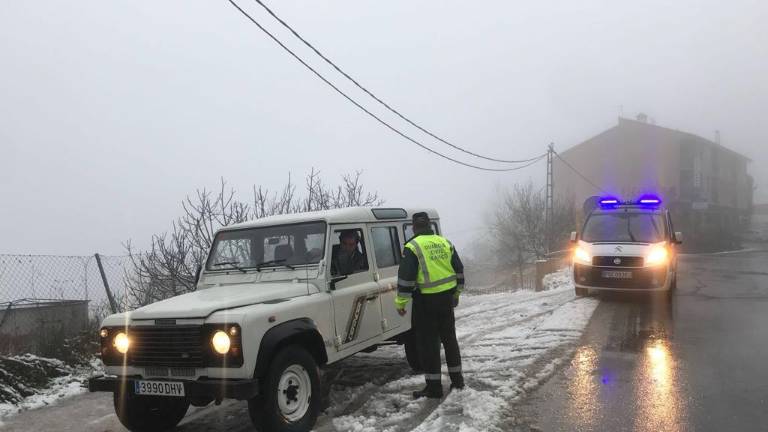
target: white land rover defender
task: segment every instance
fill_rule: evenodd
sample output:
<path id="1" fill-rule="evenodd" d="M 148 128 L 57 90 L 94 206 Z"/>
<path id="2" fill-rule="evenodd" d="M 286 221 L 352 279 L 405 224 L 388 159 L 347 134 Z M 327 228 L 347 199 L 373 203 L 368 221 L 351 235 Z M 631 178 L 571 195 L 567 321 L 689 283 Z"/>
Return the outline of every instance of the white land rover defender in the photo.
<path id="1" fill-rule="evenodd" d="M 121 422 L 131 431 L 160 431 L 172 428 L 183 418 L 190 404 L 200 407 L 225 398 L 247 400 L 251 420 L 258 429 L 269 431 L 309 431 L 315 422 L 321 405 L 319 368 L 361 351 L 373 351 L 379 344 L 404 344 L 409 364 L 417 366 L 410 337 L 410 313 L 401 318 L 394 307 L 398 266 L 404 242 L 413 235 L 410 218 L 414 212 L 426 211 L 439 233 L 438 214 L 431 209 L 369 208 L 348 208 L 328 211 L 276 216 L 226 227 L 217 232 L 205 265 L 201 268 L 196 291 L 145 306 L 134 311 L 112 315 L 104 319 L 100 332 L 102 360 L 108 375 L 90 379 L 89 391 L 113 391 L 115 410 Z"/>
<path id="2" fill-rule="evenodd" d="M 587 216 L 581 233 L 572 232 L 570 241 L 575 244 L 573 259 L 573 273 L 576 296 L 587 295 L 590 290 L 597 290 L 643 292 L 665 294 L 668 300 L 676 287 L 677 277 L 677 245 L 682 243 L 682 233 L 674 232 L 670 212 L 662 207 L 660 199 L 654 196 L 644 196 L 634 201 L 624 201 L 614 198 L 603 198 L 598 200 L 596 206 Z"/>

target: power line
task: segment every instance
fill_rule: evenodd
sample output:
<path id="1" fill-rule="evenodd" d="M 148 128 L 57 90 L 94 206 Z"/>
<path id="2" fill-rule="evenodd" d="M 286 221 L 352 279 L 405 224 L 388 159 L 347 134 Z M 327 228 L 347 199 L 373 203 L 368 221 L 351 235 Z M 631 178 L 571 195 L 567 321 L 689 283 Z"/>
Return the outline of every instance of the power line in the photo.
<path id="1" fill-rule="evenodd" d="M 358 108 L 387 128 L 409 141 L 426 150 L 438 156 L 464 166 L 486 171 L 501 172 L 515 171 L 526 167 L 542 159 L 547 154 L 542 154 L 525 165 L 513 168 L 492 168 L 482 167 L 463 162 L 443 154 L 423 144 L 402 132 L 379 117 L 374 114 L 341 90 L 308 64 L 260 24 L 251 16 L 232 0 L 228 0 L 235 8 L 282 48 L 325 83 L 342 96 Z"/>
<path id="2" fill-rule="evenodd" d="M 287 29 L 297 38 L 313 51 L 321 58 L 350 81 L 356 86 L 390 111 L 411 125 L 437 140 L 455 149 L 467 154 L 483 159 L 496 162 L 507 163 L 524 163 L 532 161 L 538 158 L 538 156 L 522 160 L 508 160 L 493 158 L 481 155 L 465 149 L 446 140 L 416 123 L 395 109 L 371 92 L 329 59 L 288 24 L 274 13 L 269 7 L 260 0 L 253 0 L 263 8 L 274 18 Z"/>
<path id="3" fill-rule="evenodd" d="M 576 169 L 569 163 L 558 153 L 553 150 L 552 151 L 556 156 L 559 159 L 569 168 L 575 173 L 588 183 L 599 191 L 604 193 L 608 193 L 604 189 L 597 185 L 592 181 Z"/>

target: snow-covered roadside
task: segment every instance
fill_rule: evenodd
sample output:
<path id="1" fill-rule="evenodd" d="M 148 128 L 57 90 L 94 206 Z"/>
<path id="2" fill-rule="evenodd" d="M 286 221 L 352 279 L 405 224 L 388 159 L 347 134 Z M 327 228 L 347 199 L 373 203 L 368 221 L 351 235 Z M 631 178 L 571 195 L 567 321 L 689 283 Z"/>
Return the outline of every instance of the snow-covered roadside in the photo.
<path id="1" fill-rule="evenodd" d="M 512 404 L 547 379 L 562 362 L 566 361 L 598 303 L 595 299 L 575 298 L 569 272 L 565 270 L 546 277 L 546 285 L 555 289 L 542 292 L 525 291 L 508 294 L 483 295 L 464 298 L 456 311 L 458 336 L 461 348 L 467 389 L 449 393 L 443 401 L 425 400 L 412 400 L 410 392 L 423 386 L 423 376 L 402 376 L 378 385 L 369 383 L 356 388 L 344 387 L 334 389 L 330 397 L 337 403 L 328 414 L 335 417 L 329 423 L 318 425 L 317 431 L 327 430 L 368 432 L 379 431 L 500 431 Z M 366 355 L 359 355 L 361 362 L 368 361 L 371 365 L 402 358 L 402 348 L 388 347 Z M 444 383 L 449 382 L 445 369 Z"/>
<path id="2" fill-rule="evenodd" d="M 39 408 L 54 404 L 63 399 L 86 392 L 87 378 L 103 370 L 99 359 L 93 358 L 89 364 L 74 367 L 69 366 L 58 360 L 39 357 L 29 354 L 21 356 L 11 357 L 12 360 L 36 369 L 40 368 L 39 364 L 44 364 L 48 367 L 55 367 L 58 371 L 57 376 L 48 380 L 45 386 L 38 387 L 22 384 L 22 377 L 14 376 L 14 373 L 24 373 L 18 370 L 14 371 L 2 370 L 3 377 L 16 381 L 16 387 L 21 387 L 28 396 L 20 397 L 18 401 L 0 403 L 0 427 L 3 423 L 3 419 L 21 411 Z M 18 394 L 18 390 L 3 383 L 3 390 L 9 394 Z"/>

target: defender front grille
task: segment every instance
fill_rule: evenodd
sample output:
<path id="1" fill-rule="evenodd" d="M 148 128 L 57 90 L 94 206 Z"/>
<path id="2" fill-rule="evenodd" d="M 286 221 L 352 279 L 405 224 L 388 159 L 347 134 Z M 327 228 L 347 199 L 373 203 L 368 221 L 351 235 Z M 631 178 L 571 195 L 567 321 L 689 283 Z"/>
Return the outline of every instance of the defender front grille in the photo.
<path id="1" fill-rule="evenodd" d="M 134 326 L 129 328 L 128 332 L 131 342 L 127 362 L 131 366 L 141 366 L 187 368 L 197 368 L 204 367 L 205 355 L 203 351 L 204 344 L 202 326 L 194 325 L 180 325 L 176 326 Z"/>

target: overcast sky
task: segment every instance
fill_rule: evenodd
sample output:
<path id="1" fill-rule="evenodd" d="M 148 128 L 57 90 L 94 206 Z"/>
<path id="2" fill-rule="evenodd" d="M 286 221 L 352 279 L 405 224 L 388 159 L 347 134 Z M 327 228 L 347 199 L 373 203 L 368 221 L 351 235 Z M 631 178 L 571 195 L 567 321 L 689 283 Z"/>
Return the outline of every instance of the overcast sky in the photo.
<path id="1" fill-rule="evenodd" d="M 319 81 L 223 0 L 83 1 L 4 1 L 0 7 L 0 253 L 59 254 L 122 254 L 125 239 L 145 247 L 151 234 L 167 230 L 180 211 L 180 201 L 198 188 L 215 187 L 223 175 L 247 200 L 253 183 L 279 189 L 290 172 L 301 177 L 315 166 L 330 183 L 344 173 L 363 169 L 363 181 L 394 206 L 433 206 L 441 212 L 445 232 L 462 246 L 480 231 L 497 188 L 530 178 L 542 185 L 545 163 L 514 173 L 486 173 L 438 159 L 380 126 Z M 267 4 L 313 43 L 382 98 L 434 131 L 473 151 L 503 158 L 527 158 L 544 152 L 550 140 L 563 150 L 615 125 L 622 109 L 627 118 L 644 111 L 662 125 L 713 138 L 715 129 L 721 130 L 723 144 L 752 158 L 760 201 L 768 198 L 768 85 L 768 7 L 763 1 L 487 1 L 271 1 Z M 251 0 L 239 3 L 307 59 L 311 56 Z M 315 58 L 310 61 L 340 84 L 341 79 Z M 434 147 L 468 161 L 465 157 L 419 135 Z"/>

